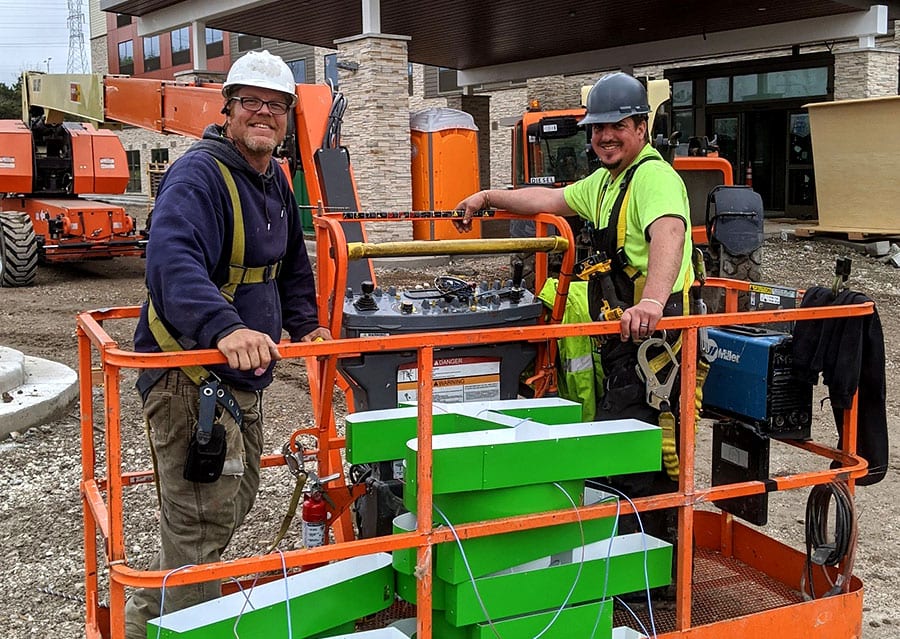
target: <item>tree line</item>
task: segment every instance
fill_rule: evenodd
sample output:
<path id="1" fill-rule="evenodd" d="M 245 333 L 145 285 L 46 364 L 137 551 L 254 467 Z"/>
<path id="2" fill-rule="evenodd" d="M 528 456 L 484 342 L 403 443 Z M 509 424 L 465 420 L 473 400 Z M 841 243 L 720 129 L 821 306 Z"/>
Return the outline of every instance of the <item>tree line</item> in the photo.
<path id="1" fill-rule="evenodd" d="M 10 119 L 21 120 L 22 116 L 22 79 L 20 75 L 18 80 L 12 85 L 7 85 L 4 83 L 0 83 L 0 119 Z"/>

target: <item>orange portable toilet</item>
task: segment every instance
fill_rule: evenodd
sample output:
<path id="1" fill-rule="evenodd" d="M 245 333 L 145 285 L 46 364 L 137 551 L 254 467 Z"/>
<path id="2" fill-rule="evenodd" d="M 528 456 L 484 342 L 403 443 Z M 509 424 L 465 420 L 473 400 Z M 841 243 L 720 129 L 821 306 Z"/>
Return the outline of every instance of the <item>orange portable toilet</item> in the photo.
<path id="1" fill-rule="evenodd" d="M 477 128 L 471 115 L 462 111 L 448 108 L 430 108 L 412 114 L 410 119 L 411 137 L 412 204 L 415 210 L 424 211 L 449 210 L 465 197 L 480 189 L 478 156 Z M 460 234 L 450 220 L 417 220 L 413 222 L 413 237 L 417 240 L 463 239 L 480 238 L 481 228 L 479 219 L 473 220 L 472 231 Z"/>

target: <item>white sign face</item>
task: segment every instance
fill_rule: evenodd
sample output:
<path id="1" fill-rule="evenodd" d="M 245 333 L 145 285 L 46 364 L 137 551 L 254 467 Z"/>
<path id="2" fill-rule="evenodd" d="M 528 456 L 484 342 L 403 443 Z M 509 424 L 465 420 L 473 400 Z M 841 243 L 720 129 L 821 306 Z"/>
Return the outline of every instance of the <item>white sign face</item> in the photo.
<path id="1" fill-rule="evenodd" d="M 105 158 L 101 157 L 99 160 L 99 165 L 100 169 L 115 169 L 116 167 L 115 158 Z"/>
<path id="2" fill-rule="evenodd" d="M 555 124 L 546 124 L 542 126 L 542 128 L 544 132 L 555 132 L 558 130 L 558 126 Z"/>
<path id="3" fill-rule="evenodd" d="M 15 158 L 14 156 L 0 156 L 0 169 L 14 169 L 16 165 Z"/>

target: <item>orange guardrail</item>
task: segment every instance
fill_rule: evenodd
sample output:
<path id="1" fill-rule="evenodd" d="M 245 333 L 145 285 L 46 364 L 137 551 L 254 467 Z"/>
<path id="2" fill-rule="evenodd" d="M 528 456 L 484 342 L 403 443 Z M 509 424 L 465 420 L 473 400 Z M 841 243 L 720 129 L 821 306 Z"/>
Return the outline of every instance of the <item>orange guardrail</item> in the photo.
<path id="1" fill-rule="evenodd" d="M 127 487 L 152 481 L 150 471 L 123 472 L 121 447 L 120 386 L 122 370 L 226 363 L 217 350 L 170 353 L 137 353 L 119 347 L 104 329 L 105 323 L 136 318 L 140 310 L 135 306 L 84 312 L 77 316 L 80 383 L 82 475 L 80 489 L 84 513 L 86 632 L 87 639 L 121 639 L 124 635 L 125 587 L 161 587 L 164 576 L 168 587 L 271 571 L 279 571 L 376 552 L 418 548 L 418 637 L 432 639 L 431 546 L 454 539 L 450 530 L 433 528 L 429 518 L 419 518 L 416 532 L 354 541 L 349 514 L 342 514 L 334 533 L 339 542 L 321 547 L 248 557 L 187 568 L 178 572 L 138 570 L 128 564 L 123 521 L 123 492 Z M 311 343 L 283 343 L 278 346 L 284 359 L 305 359 L 314 401 L 317 446 L 314 452 L 321 475 L 343 471 L 339 454 L 345 440 L 337 435 L 332 397 L 339 358 L 381 351 L 415 351 L 418 355 L 418 507 L 428 513 L 432 506 L 432 370 L 435 350 L 454 346 L 533 341 L 552 354 L 555 340 L 574 335 L 606 335 L 619 332 L 617 321 L 580 324 L 555 324 L 348 339 Z M 752 481 L 713 487 L 698 487 L 695 483 L 694 460 L 695 418 L 693 411 L 682 412 L 680 435 L 681 473 L 678 492 L 633 500 L 638 511 L 678 508 L 679 540 L 692 539 L 769 567 L 752 548 L 771 553 L 774 562 L 786 565 L 797 559 L 761 533 L 748 532 L 724 513 L 710 524 L 709 515 L 695 510 L 713 500 L 819 485 L 837 478 L 851 482 L 867 474 L 867 462 L 856 455 L 856 405 L 845 413 L 843 451 L 815 442 L 788 442 L 841 466 L 771 478 L 769 482 Z M 662 319 L 658 328 L 682 330 L 681 406 L 693 406 L 699 329 L 703 327 L 862 316 L 873 312 L 873 303 L 836 307 L 736 313 L 738 293 L 749 290 L 748 282 L 710 278 L 706 286 L 724 289 L 726 313 Z M 674 631 L 664 637 L 718 638 L 726 631 L 737 636 L 756 637 L 767 631 L 787 638 L 809 636 L 774 626 L 783 623 L 785 613 L 776 611 L 718 624 L 692 626 L 692 574 L 695 549 L 690 542 L 677 547 L 677 595 Z M 616 505 L 606 504 L 460 525 L 455 532 L 462 539 L 615 515 Z M 818 620 L 817 636 L 837 639 L 861 619 L 861 584 L 854 580 L 843 595 L 801 604 L 807 608 L 789 613 Z M 345 290 L 347 254 L 336 223 L 328 216 L 315 218 L 321 246 L 332 245 L 333 265 L 319 259 L 319 285 L 333 292 Z M 94 414 L 92 370 L 98 360 L 102 371 L 103 415 Z M 334 294 L 322 318 L 337 335 L 340 329 L 338 294 Z M 108 571 L 108 608 L 101 603 L 100 572 Z M 281 456 L 263 457 L 264 468 L 283 464 Z M 103 444 L 98 449 L 93 432 L 102 424 Z M 622 514 L 633 510 L 629 504 L 620 505 Z M 552 222 L 543 217 L 540 226 Z"/>

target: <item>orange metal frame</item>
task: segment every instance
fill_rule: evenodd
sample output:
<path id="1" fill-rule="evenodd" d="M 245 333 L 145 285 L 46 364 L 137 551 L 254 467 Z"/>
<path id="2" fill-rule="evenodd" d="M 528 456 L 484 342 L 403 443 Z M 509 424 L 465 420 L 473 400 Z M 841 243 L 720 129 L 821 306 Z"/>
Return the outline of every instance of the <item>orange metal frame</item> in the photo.
<path id="1" fill-rule="evenodd" d="M 121 639 L 124 635 L 125 587 L 161 587 L 166 571 L 141 571 L 129 566 L 124 537 L 123 491 L 130 486 L 153 481 L 151 471 L 124 472 L 122 466 L 120 412 L 120 370 L 224 363 L 224 357 L 216 350 L 148 354 L 122 350 L 103 328 L 104 323 L 137 317 L 137 306 L 80 313 L 77 318 L 81 408 L 82 478 L 80 488 L 84 513 L 86 632 L 87 639 Z M 445 334 L 425 333 L 310 343 L 282 343 L 279 347 L 284 358 L 305 358 L 314 402 L 319 473 L 343 472 L 339 453 L 345 442 L 336 432 L 332 398 L 339 358 L 380 351 L 415 350 L 418 354 L 418 505 L 425 513 L 432 509 L 432 372 L 435 350 L 449 347 L 529 341 L 542 346 L 545 359 L 558 338 L 576 335 L 603 335 L 618 332 L 617 322 L 563 324 L 459 331 Z M 776 477 L 765 483 L 757 481 L 703 488 L 694 485 L 694 411 L 683 413 L 680 443 L 682 472 L 678 492 L 633 500 L 638 511 L 678 508 L 679 536 L 743 561 L 788 584 L 798 578 L 804 555 L 733 521 L 729 515 L 695 511 L 698 506 L 715 500 L 823 484 L 837 478 L 851 482 L 867 473 L 867 463 L 856 455 L 856 404 L 845 414 L 845 449 L 838 450 L 816 442 L 786 442 L 841 465 L 836 468 Z M 833 639 L 860 635 L 863 585 L 853 578 L 844 594 L 700 626 L 691 623 L 693 545 L 685 542 L 677 550 L 677 594 L 675 631 L 661 637 L 719 638 L 727 633 L 744 638 L 771 635 L 784 639 L 799 639 L 811 636 Z M 168 587 L 282 569 L 282 559 L 289 569 L 371 553 L 416 547 L 418 562 L 418 637 L 432 639 L 432 545 L 454 541 L 448 528 L 433 529 L 429 518 L 419 518 L 417 531 L 385 537 L 354 540 L 348 515 L 343 515 L 335 531 L 337 543 L 316 548 L 244 558 L 192 567 L 167 576 Z M 683 329 L 681 406 L 693 406 L 699 328 L 719 325 L 860 316 L 872 313 L 872 303 L 841 307 L 736 313 L 738 292 L 749 290 L 749 283 L 711 278 L 706 285 L 724 289 L 727 313 L 663 319 L 660 328 Z M 455 531 L 463 539 L 615 515 L 616 505 L 602 504 L 574 511 L 565 510 L 459 525 Z M 344 290 L 347 257 L 337 218 L 320 214 L 315 220 L 319 245 L 334 248 L 333 264 L 320 259 L 319 285 L 332 292 Z M 339 294 L 335 292 L 319 313 L 336 335 L 340 329 Z M 98 358 L 102 368 L 103 415 L 94 415 L 92 365 Z M 104 568 L 109 574 L 109 608 L 101 605 L 99 575 Z M 266 456 L 261 460 L 264 468 L 283 464 L 282 456 Z M 105 435 L 101 448 L 94 440 L 95 427 L 101 418 Z M 539 230 L 551 222 L 553 216 L 537 217 Z M 99 453 L 106 455 L 102 473 L 96 472 Z M 102 551 L 107 565 L 101 567 L 97 554 Z M 632 512 L 631 505 L 621 504 L 622 513 Z M 537 254 L 539 265 L 547 256 Z"/>

